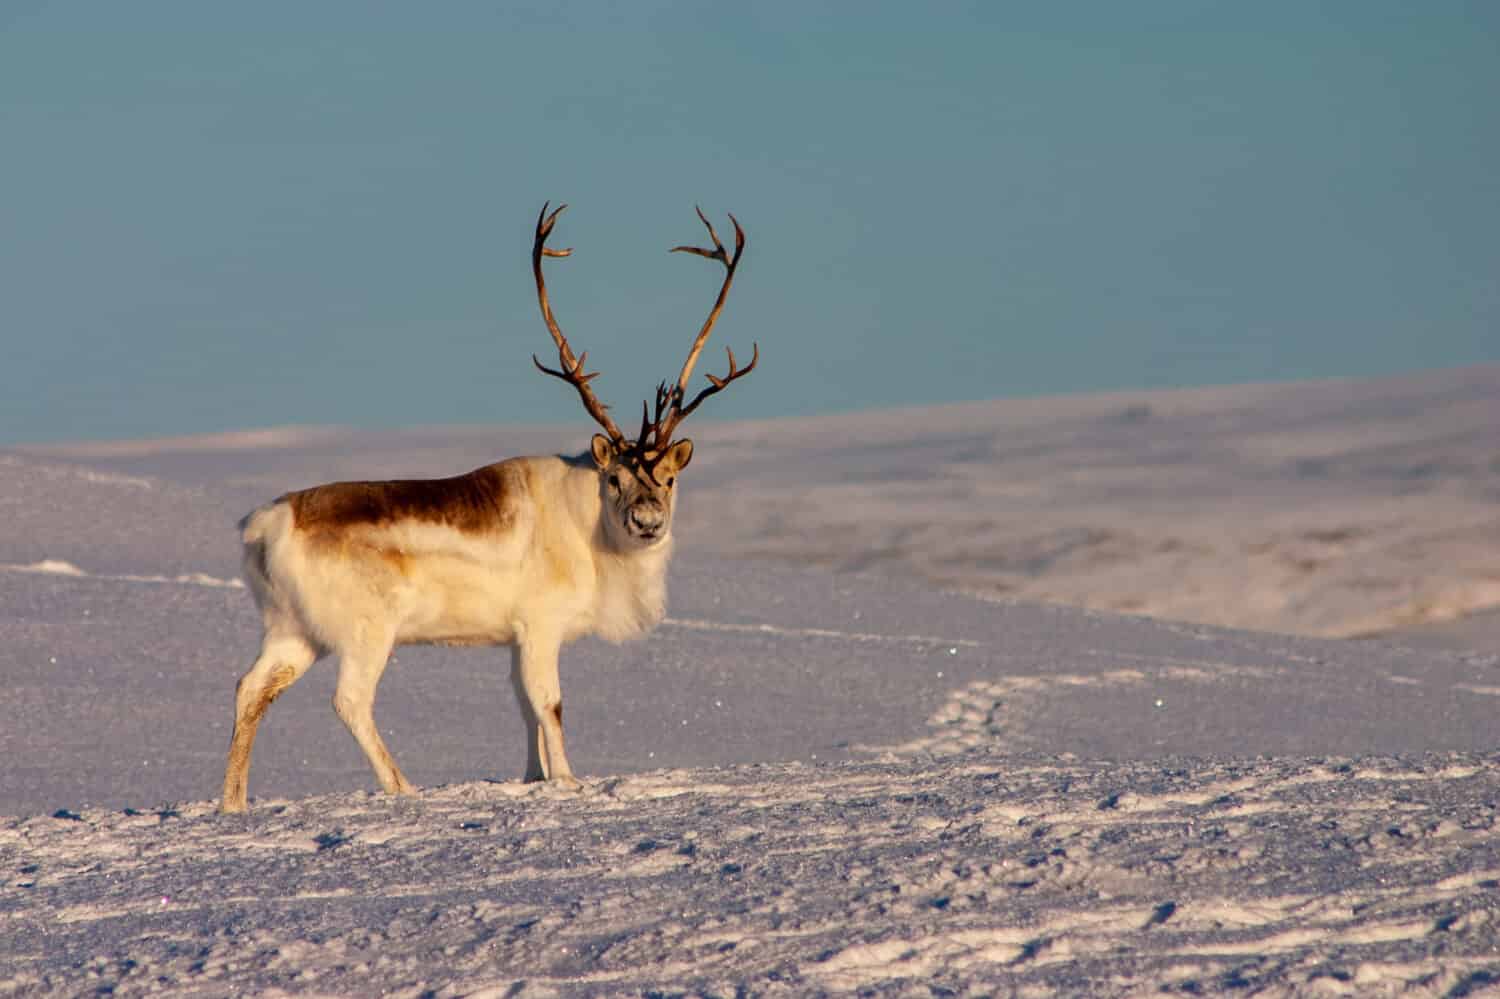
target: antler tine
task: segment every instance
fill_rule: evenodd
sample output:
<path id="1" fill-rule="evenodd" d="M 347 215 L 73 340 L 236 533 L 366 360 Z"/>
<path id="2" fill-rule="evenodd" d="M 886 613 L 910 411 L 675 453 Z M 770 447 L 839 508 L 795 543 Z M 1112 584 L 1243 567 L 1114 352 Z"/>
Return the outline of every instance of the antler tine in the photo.
<path id="1" fill-rule="evenodd" d="M 663 425 L 663 420 L 675 398 L 674 392 L 669 390 L 666 382 L 660 382 L 655 391 L 655 403 L 654 416 L 648 418 L 646 400 L 643 400 L 643 416 L 640 436 L 637 443 L 638 450 L 643 454 L 647 451 L 651 435 L 655 434 L 659 443 L 664 443 L 660 435 L 660 429 Z"/>
<path id="2" fill-rule="evenodd" d="M 735 229 L 735 251 L 731 259 L 728 255 L 713 226 L 699 207 L 695 206 L 695 210 L 707 229 L 714 244 L 714 250 L 691 246 L 675 246 L 671 252 L 687 252 L 720 262 L 726 266 L 726 275 L 711 312 L 697 336 L 690 350 L 677 381 L 677 389 L 679 397 L 684 394 L 699 356 L 722 310 L 745 244 L 744 232 L 732 213 L 728 215 Z"/>
<path id="3" fill-rule="evenodd" d="M 726 347 L 730 368 L 729 372 L 722 379 L 711 374 L 705 374 L 712 385 L 702 390 L 687 406 L 678 405 L 674 413 L 673 428 L 694 411 L 706 398 L 719 392 L 733 381 L 750 373 L 758 362 L 758 343 L 754 343 L 752 361 L 744 369 L 739 369 L 732 349 Z"/>
<path id="4" fill-rule="evenodd" d="M 532 262 L 539 304 L 544 320 L 559 351 L 560 370 L 554 370 L 543 365 L 534 353 L 533 360 L 538 370 L 572 384 L 578 392 L 585 409 L 616 443 L 623 441 L 624 436 L 607 413 L 608 407 L 599 400 L 588 383 L 598 376 L 599 372 L 588 373 L 584 371 L 584 362 L 588 353 L 575 357 L 551 310 L 544 279 L 542 261 L 544 257 L 568 257 L 573 250 L 546 248 L 545 243 L 553 228 L 558 217 L 568 206 L 564 203 L 548 214 L 550 201 L 544 203 L 536 225 Z"/>
<path id="5" fill-rule="evenodd" d="M 686 252 L 718 261 L 726 267 L 726 274 L 712 309 L 694 341 L 675 384 L 669 388 L 664 383 L 658 390 L 658 417 L 654 428 L 657 446 L 665 447 L 677 425 L 707 397 L 719 391 L 731 381 L 750 372 L 758 359 L 758 344 L 751 364 L 743 370 L 737 368 L 732 351 L 729 352 L 730 372 L 722 379 L 708 374 L 712 386 L 702 391 L 685 409 L 682 404 L 692 374 L 704 346 L 723 308 L 746 243 L 744 231 L 732 213 L 728 215 L 735 232 L 735 246 L 733 256 L 729 255 L 710 221 L 699 207 L 694 206 L 698 216 L 705 226 L 714 245 L 713 249 L 685 245 L 672 248 L 672 252 Z"/>
<path id="6" fill-rule="evenodd" d="M 642 419 L 640 433 L 637 442 L 637 449 L 643 454 L 646 449 L 648 436 L 656 425 L 649 417 L 647 400 L 642 399 Z M 660 417 L 660 410 L 658 406 L 658 422 Z"/>

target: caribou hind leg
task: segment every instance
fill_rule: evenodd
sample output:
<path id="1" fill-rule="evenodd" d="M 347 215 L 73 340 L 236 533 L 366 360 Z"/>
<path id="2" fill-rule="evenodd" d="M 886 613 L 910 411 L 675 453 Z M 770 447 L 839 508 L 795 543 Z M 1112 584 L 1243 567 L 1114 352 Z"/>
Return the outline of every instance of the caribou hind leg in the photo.
<path id="1" fill-rule="evenodd" d="M 240 680 L 236 689 L 235 721 L 228 754 L 220 810 L 225 813 L 246 811 L 248 801 L 247 786 L 251 755 L 259 722 L 272 702 L 306 672 L 319 656 L 318 649 L 303 636 L 267 634 L 256 661 Z"/>

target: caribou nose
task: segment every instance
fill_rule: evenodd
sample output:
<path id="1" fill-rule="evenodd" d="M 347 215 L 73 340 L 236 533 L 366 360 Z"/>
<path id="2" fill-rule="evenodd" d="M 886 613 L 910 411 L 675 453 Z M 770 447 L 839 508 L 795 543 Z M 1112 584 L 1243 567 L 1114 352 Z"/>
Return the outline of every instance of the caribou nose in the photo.
<path id="1" fill-rule="evenodd" d="M 630 520 L 634 528 L 641 533 L 649 535 L 658 532 L 663 526 L 665 519 L 664 511 L 660 507 L 643 505 L 634 507 L 630 510 Z"/>

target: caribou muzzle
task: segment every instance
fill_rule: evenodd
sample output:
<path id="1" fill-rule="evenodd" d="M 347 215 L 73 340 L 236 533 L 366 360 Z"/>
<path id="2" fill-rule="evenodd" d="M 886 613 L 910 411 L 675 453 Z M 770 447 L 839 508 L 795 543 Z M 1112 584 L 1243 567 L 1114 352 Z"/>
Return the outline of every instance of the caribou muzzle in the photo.
<path id="1" fill-rule="evenodd" d="M 633 506 L 629 511 L 627 517 L 628 526 L 631 533 L 642 540 L 654 540 L 665 532 L 667 525 L 667 513 L 664 507 L 655 503 L 644 503 Z"/>

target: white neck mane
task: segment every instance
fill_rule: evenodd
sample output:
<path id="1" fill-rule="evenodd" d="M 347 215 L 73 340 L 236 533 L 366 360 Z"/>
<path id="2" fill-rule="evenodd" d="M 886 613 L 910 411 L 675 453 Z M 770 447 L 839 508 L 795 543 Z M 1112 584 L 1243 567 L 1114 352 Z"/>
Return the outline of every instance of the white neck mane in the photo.
<path id="1" fill-rule="evenodd" d="M 597 586 L 595 613 L 595 632 L 607 641 L 617 642 L 641 637 L 658 624 L 665 615 L 667 594 L 666 578 L 673 540 L 669 537 L 659 546 L 647 551 L 625 554 L 602 551 L 596 553 Z"/>

